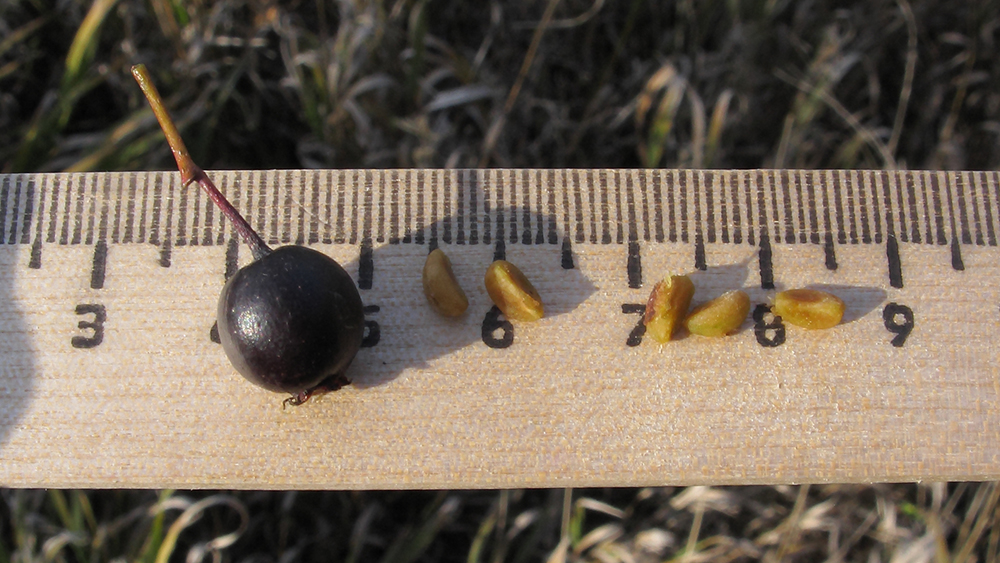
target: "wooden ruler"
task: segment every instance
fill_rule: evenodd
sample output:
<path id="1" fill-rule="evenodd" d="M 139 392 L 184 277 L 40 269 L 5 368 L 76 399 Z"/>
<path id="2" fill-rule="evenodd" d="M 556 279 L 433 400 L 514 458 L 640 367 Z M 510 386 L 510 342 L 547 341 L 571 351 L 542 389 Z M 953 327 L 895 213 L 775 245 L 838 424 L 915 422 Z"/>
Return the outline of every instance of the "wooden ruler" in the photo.
<path id="1" fill-rule="evenodd" d="M 217 184 L 270 244 L 310 244 L 337 259 L 358 279 L 368 318 L 365 342 L 349 373 L 356 385 L 284 411 L 281 397 L 248 384 L 230 367 L 212 331 L 216 300 L 226 276 L 250 258 L 205 195 L 167 172 L 0 175 L 0 484 L 8 487 L 439 488 L 1000 479 L 1000 175 L 992 172 L 571 170 L 319 170 L 212 173 Z M 739 333 L 719 340 L 688 336 L 662 346 L 644 338 L 639 314 L 654 282 L 670 273 L 691 273 L 698 302 L 739 287 L 749 291 L 754 311 Z M 510 323 L 492 307 L 481 282 L 486 266 L 500 256 L 514 262 L 534 281 L 546 304 L 547 318 L 532 324 Z M 767 309 L 775 289 L 822 286 L 847 301 L 844 324 L 816 332 L 785 325 Z M 472 303 L 457 321 L 439 317 L 426 305 L 420 282 L 423 259 L 431 247 L 445 248 Z"/>

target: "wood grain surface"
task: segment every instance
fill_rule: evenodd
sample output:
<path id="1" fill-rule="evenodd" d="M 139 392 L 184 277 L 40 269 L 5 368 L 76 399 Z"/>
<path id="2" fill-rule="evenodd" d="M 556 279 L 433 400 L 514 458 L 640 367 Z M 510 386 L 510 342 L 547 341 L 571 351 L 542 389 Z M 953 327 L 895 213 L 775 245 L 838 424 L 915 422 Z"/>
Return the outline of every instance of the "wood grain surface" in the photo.
<path id="1" fill-rule="evenodd" d="M 0 313 L 0 485 L 22 487 L 158 487 L 299 489 L 557 487 L 1000 479 L 1000 256 L 996 248 L 997 180 L 994 173 L 724 172 L 666 172 L 659 186 L 649 171 L 576 171 L 578 183 L 565 171 L 325 171 L 321 173 L 226 173 L 226 190 L 267 238 L 306 243 L 336 258 L 356 277 L 363 264 L 374 272 L 362 293 L 378 342 L 361 350 L 349 372 L 355 384 L 295 408 L 282 408 L 282 396 L 252 386 L 235 373 L 210 333 L 228 262 L 247 263 L 200 193 L 180 187 L 175 174 L 1 176 Z M 777 289 L 822 286 L 847 302 L 845 321 L 831 330 L 813 331 L 777 324 L 769 314 L 747 319 L 736 335 L 715 339 L 685 335 L 663 346 L 635 334 L 639 308 L 655 281 L 671 273 L 689 273 L 697 287 L 695 302 L 744 287 L 755 306 L 766 305 Z M 548 315 L 538 323 L 489 324 L 490 304 L 481 277 L 498 252 L 521 268 L 541 293 Z M 424 257 L 434 244 L 447 252 L 472 305 L 464 317 L 444 320 L 427 307 L 420 283 Z M 506 328 L 514 334 L 510 346 L 497 348 Z"/>

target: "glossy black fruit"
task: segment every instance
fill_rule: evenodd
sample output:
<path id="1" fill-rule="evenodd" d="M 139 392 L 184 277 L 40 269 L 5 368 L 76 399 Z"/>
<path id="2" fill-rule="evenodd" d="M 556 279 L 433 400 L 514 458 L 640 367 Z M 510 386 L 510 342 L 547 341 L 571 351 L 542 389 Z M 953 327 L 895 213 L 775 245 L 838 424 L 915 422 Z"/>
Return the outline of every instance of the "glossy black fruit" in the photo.
<path id="1" fill-rule="evenodd" d="M 319 388 L 335 389 L 348 382 L 342 375 L 359 350 L 363 335 L 364 320 L 362 300 L 353 279 L 336 261 L 317 251 L 301 246 L 287 246 L 276 249 L 238 271 L 226 284 L 220 296 L 217 319 L 222 346 L 232 364 L 246 379 L 269 390 L 290 393 L 307 400 L 309 391 Z"/>

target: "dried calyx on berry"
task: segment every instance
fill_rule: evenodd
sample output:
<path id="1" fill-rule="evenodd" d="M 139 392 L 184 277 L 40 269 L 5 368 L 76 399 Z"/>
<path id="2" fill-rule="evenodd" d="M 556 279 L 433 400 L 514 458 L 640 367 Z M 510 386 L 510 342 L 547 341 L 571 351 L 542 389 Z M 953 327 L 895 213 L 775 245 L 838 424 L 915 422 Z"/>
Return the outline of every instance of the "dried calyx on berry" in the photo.
<path id="1" fill-rule="evenodd" d="M 364 320 L 362 300 L 353 279 L 335 260 L 315 250 L 301 246 L 288 246 L 271 249 L 216 187 L 206 173 L 193 162 L 144 65 L 132 67 L 132 73 L 150 104 L 172 150 L 184 185 L 197 182 L 220 209 L 250 248 L 255 261 L 235 273 L 225 285 L 219 299 L 217 318 L 220 339 L 227 357 L 240 374 L 250 381 L 269 390 L 291 394 L 284 404 L 300 405 L 316 393 L 335 390 L 350 382 L 344 374 L 360 347 L 363 335 Z"/>

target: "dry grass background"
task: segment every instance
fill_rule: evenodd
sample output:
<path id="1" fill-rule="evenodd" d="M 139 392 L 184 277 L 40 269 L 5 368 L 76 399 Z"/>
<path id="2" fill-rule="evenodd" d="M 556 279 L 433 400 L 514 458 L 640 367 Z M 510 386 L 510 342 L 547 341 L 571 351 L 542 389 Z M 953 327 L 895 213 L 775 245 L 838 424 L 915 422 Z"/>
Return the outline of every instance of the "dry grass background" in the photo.
<path id="1" fill-rule="evenodd" d="M 0 168 L 5 171 L 172 169 L 169 153 L 147 105 L 127 72 L 132 63 L 147 63 L 179 122 L 196 161 L 208 168 L 373 167 L 737 167 L 996 169 L 1000 160 L 1000 67 L 997 63 L 1000 16 L 998 2 L 875 0 L 864 2 L 765 0 L 517 0 L 345 0 L 276 2 L 269 0 L 3 0 L 0 4 Z M 344 492 L 0 491 L 0 561 L 489 561 L 855 561 L 899 563 L 997 561 L 1000 547 L 1000 490 L 995 483 L 909 485 L 416 492 Z"/>

